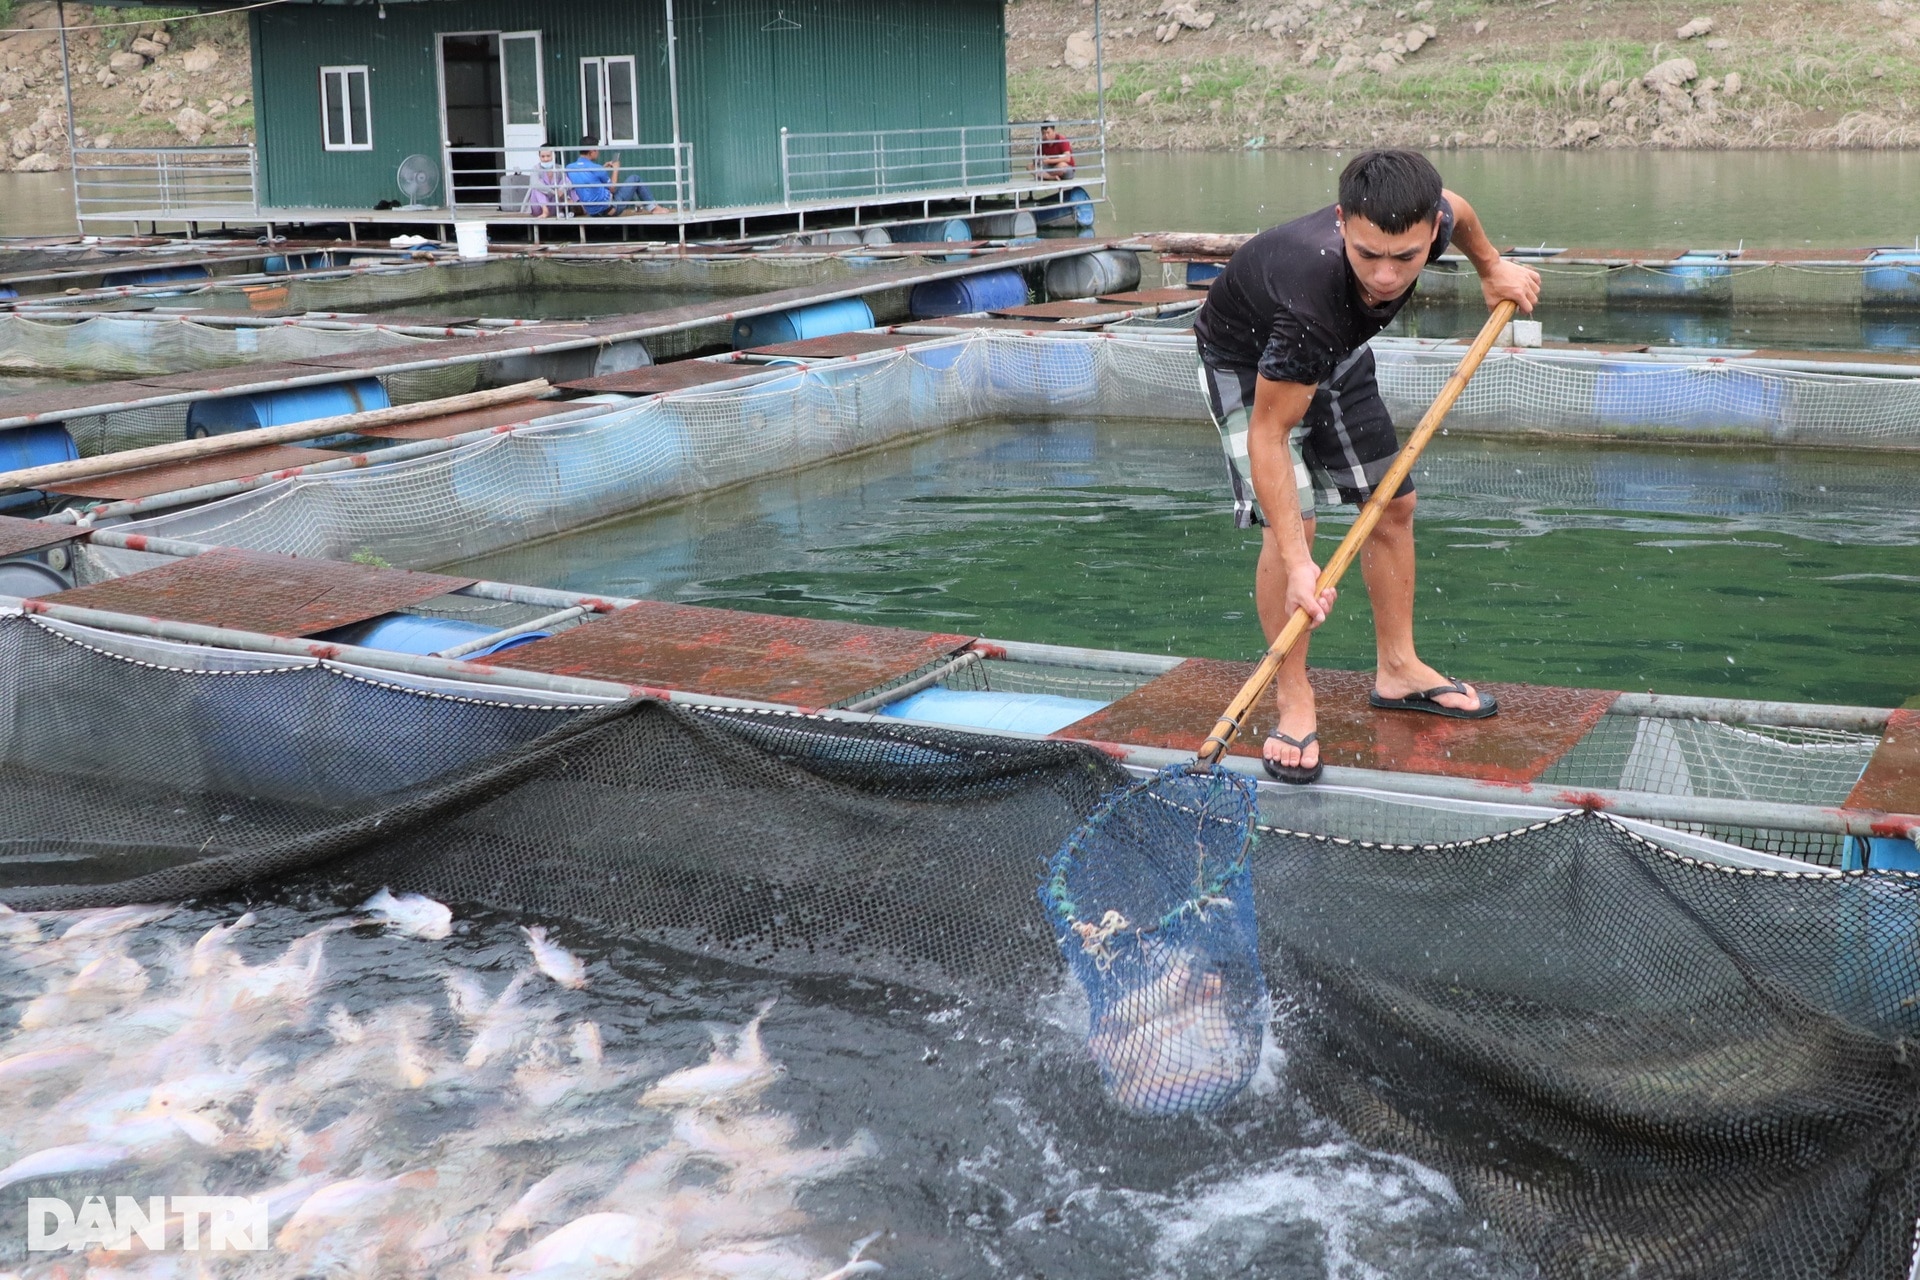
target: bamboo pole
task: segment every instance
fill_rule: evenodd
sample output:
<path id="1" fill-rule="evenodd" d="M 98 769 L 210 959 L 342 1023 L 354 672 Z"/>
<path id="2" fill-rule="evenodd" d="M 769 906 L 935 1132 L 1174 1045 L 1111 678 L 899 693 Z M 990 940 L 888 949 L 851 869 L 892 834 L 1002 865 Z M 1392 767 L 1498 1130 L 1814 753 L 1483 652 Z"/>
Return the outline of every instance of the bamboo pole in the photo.
<path id="1" fill-rule="evenodd" d="M 59 482 L 116 473 L 163 463 L 193 460 L 267 445 L 284 444 L 486 408 L 542 396 L 552 388 L 545 379 L 536 379 L 504 387 L 407 405 L 313 419 L 303 422 L 188 440 L 0 473 L 0 489 L 33 489 Z"/>
<path id="2" fill-rule="evenodd" d="M 1497 303 L 1483 328 L 1378 485 L 1318 578 L 1316 595 L 1338 584 L 1412 469 L 1419 456 L 1517 309 L 1513 301 Z M 1249 709 L 1266 691 L 1289 652 L 1309 630 L 1311 620 L 1305 610 L 1297 608 L 1275 638 L 1262 661 L 1222 715 L 1195 758 L 1208 764 L 1217 764 L 1237 735 Z"/>

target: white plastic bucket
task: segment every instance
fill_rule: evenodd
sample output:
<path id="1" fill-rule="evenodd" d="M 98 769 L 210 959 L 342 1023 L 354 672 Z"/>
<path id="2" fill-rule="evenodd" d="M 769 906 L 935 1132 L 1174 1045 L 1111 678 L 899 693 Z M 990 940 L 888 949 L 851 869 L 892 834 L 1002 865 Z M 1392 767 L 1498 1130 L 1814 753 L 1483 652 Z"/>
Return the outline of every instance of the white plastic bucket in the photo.
<path id="1" fill-rule="evenodd" d="M 487 257 L 489 252 L 489 241 L 487 223 L 475 220 L 455 222 L 455 229 L 458 254 L 463 259 L 482 259 Z"/>

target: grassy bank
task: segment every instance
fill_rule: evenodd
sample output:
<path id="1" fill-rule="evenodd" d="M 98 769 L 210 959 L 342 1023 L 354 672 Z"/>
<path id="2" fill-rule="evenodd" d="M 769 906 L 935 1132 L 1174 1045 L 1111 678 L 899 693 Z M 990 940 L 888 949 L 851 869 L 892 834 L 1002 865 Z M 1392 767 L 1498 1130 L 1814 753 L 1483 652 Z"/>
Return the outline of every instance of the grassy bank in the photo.
<path id="1" fill-rule="evenodd" d="M 1304 0 L 1196 5 L 1170 40 L 1166 7 L 1132 8 L 1120 0 L 1105 10 L 1103 47 L 1112 145 L 1130 148 L 1214 148 L 1333 145 L 1679 147 L 1881 147 L 1920 144 L 1920 5 L 1898 0 L 1807 0 L 1686 7 L 1658 0 L 1550 0 L 1549 4 L 1444 0 L 1427 5 Z M 1091 27 L 1091 8 L 1074 0 L 1017 0 L 1009 7 L 1009 91 L 1016 117 L 1091 115 L 1097 106 L 1093 73 L 1066 57 L 1069 34 Z M 1712 27 L 1682 39 L 1681 29 L 1703 17 Z M 1664 63 L 1671 69 L 1650 83 L 1647 76 Z"/>

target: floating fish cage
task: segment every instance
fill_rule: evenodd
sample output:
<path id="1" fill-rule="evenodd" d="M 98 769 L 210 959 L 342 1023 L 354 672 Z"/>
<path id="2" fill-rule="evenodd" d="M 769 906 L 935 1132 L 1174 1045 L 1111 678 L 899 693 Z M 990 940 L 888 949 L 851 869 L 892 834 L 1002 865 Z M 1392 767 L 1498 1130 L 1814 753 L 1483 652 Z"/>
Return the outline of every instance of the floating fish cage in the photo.
<path id="1" fill-rule="evenodd" d="M 1920 305 L 1920 255 L 1910 250 L 1875 250 L 1858 261 L 1748 261 L 1717 251 L 1693 251 L 1663 262 L 1525 260 L 1542 274 L 1542 306 L 1631 306 L 1748 311 L 1843 311 L 1911 309 Z M 1467 263 L 1443 261 L 1423 270 L 1419 287 L 1423 300 L 1478 305 L 1482 299 L 1478 277 Z"/>

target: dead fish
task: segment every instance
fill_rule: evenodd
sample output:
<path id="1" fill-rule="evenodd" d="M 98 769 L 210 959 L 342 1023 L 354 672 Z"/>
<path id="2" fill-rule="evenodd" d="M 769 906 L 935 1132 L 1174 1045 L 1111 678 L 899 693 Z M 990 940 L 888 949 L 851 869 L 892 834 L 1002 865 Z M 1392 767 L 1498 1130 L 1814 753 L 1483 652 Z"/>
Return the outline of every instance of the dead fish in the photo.
<path id="1" fill-rule="evenodd" d="M 870 1133 L 860 1129 L 840 1148 L 796 1145 L 797 1128 L 788 1117 L 776 1114 L 759 1114 L 728 1118 L 691 1110 L 676 1117 L 673 1136 L 691 1151 L 706 1156 L 730 1168 L 730 1186 L 741 1189 L 777 1183 L 801 1183 L 824 1179 L 878 1155 L 878 1145 Z"/>
<path id="2" fill-rule="evenodd" d="M 723 1105 L 758 1093 L 785 1072 L 785 1067 L 767 1058 L 760 1037 L 761 1024 L 776 1001 L 771 998 L 760 1006 L 755 1017 L 739 1031 L 735 1049 L 730 1053 L 725 1050 L 722 1037 L 716 1033 L 713 1053 L 705 1064 L 669 1074 L 646 1091 L 639 1100 L 642 1106 L 662 1108 Z"/>
<path id="3" fill-rule="evenodd" d="M 569 989 L 582 989 L 586 984 L 585 966 L 578 958 L 564 948 L 550 941 L 544 926 L 522 927 L 537 968 L 558 984 Z"/>
<path id="4" fill-rule="evenodd" d="M 195 943 L 190 954 L 187 973 L 190 978 L 203 978 L 237 962 L 231 951 L 233 934 L 256 923 L 256 915 L 248 911 L 229 925 L 216 925 L 208 929 Z"/>
<path id="5" fill-rule="evenodd" d="M 612 1280 L 629 1276 L 664 1251 L 671 1239 L 666 1226 L 657 1217 L 601 1212 L 575 1219 L 502 1264 L 502 1271 L 543 1280 Z"/>
<path id="6" fill-rule="evenodd" d="M 343 1226 L 383 1212 L 389 1202 L 403 1191 L 433 1187 L 437 1181 L 436 1173 L 431 1169 L 414 1171 L 387 1178 L 355 1177 L 331 1182 L 310 1194 L 291 1215 L 275 1237 L 275 1247 L 284 1251 L 305 1251 L 320 1243 Z"/>
<path id="7" fill-rule="evenodd" d="M 613 1172 L 613 1166 L 589 1164 L 570 1164 L 559 1167 L 527 1188 L 474 1242 L 469 1258 L 476 1272 L 483 1274 L 492 1270 L 495 1259 L 513 1236 L 558 1221 L 569 1204 L 591 1188 L 603 1185 Z"/>
<path id="8" fill-rule="evenodd" d="M 474 1037 L 463 1061 L 468 1068 L 478 1068 L 512 1051 L 530 1034 L 529 1021 L 532 1011 L 518 999 L 529 977 L 525 972 L 516 975 L 477 1021 Z"/>
<path id="9" fill-rule="evenodd" d="M 112 1168 L 130 1159 L 133 1153 L 126 1147 L 118 1144 L 97 1142 L 51 1147 L 22 1157 L 0 1171 L 0 1189 L 39 1178 L 101 1171 Z"/>
<path id="10" fill-rule="evenodd" d="M 27 1081 L 46 1075 L 62 1073 L 101 1060 L 106 1056 L 99 1050 L 75 1045 L 62 1045 L 22 1052 L 0 1059 L 0 1090 L 9 1093 L 24 1087 Z"/>
<path id="11" fill-rule="evenodd" d="M 1106 1010 L 1088 1037 L 1088 1047 L 1101 1069 L 1109 1095 L 1122 1107 L 1143 1114 L 1171 1114 L 1223 1101 L 1243 1086 L 1253 1067 L 1248 1045 L 1227 1005 L 1224 977 L 1215 970 L 1197 968 L 1188 954 L 1174 955 L 1162 976 L 1127 993 Z"/>
<path id="12" fill-rule="evenodd" d="M 742 1242 L 724 1248 L 702 1251 L 694 1259 L 697 1268 L 704 1274 L 731 1280 L 814 1280 L 823 1264 L 801 1239 L 773 1239 Z"/>
<path id="13" fill-rule="evenodd" d="M 865 1250 L 885 1233 L 875 1232 L 857 1241 L 850 1250 L 846 1264 L 823 1276 L 817 1277 L 816 1280 L 851 1280 L 853 1276 L 883 1273 L 885 1268 L 879 1262 L 863 1258 Z"/>
<path id="14" fill-rule="evenodd" d="M 383 922 L 404 935 L 427 940 L 445 939 L 451 932 L 452 914 L 450 908 L 430 898 L 417 894 L 393 895 L 388 887 L 384 887 L 358 908 L 376 913 Z"/>
<path id="15" fill-rule="evenodd" d="M 87 962 L 68 982 L 37 997 L 23 1009 L 18 1026 L 23 1031 L 36 1030 L 55 1025 L 93 1020 L 106 1016 L 146 991 L 151 981 L 143 965 L 130 957 L 116 952 L 97 956 Z"/>
<path id="16" fill-rule="evenodd" d="M 170 905 L 133 905 L 80 912 L 58 940 L 64 946 L 95 941 L 120 934 L 160 920 L 171 914 L 175 908 Z"/>

